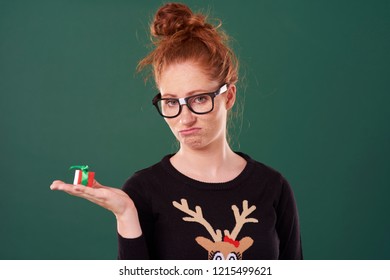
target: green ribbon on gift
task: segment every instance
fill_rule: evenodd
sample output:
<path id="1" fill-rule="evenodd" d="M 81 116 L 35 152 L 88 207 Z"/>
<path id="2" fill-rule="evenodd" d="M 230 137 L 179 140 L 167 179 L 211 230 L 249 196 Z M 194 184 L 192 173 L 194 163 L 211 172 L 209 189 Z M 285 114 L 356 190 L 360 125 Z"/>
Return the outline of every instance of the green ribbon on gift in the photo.
<path id="1" fill-rule="evenodd" d="M 69 170 L 76 169 L 80 169 L 82 172 L 82 177 L 81 184 L 86 186 L 88 183 L 88 172 L 89 168 L 88 165 L 77 165 L 79 166 L 75 165 L 77 166 L 71 166 Z"/>

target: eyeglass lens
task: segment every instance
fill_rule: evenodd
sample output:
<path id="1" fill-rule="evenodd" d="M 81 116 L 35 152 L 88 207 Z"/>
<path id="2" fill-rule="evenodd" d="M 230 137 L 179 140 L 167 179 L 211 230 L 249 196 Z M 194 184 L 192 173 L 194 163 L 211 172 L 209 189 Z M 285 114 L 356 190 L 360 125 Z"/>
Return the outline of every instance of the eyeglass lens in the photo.
<path id="1" fill-rule="evenodd" d="M 202 114 L 209 112 L 213 109 L 213 98 L 207 94 L 202 94 L 204 95 L 199 95 L 187 98 L 186 103 L 190 110 L 195 113 Z M 181 105 L 177 99 L 163 99 L 158 101 L 158 107 L 163 116 L 171 117 L 175 116 L 179 114 L 181 109 Z"/>

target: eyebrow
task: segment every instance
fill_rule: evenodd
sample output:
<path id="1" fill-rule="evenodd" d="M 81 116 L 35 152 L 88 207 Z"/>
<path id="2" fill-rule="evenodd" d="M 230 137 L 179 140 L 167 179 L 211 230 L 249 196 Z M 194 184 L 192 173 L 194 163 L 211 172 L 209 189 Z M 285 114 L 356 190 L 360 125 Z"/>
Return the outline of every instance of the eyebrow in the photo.
<path id="1" fill-rule="evenodd" d="M 183 97 L 188 97 L 194 95 L 208 93 L 212 92 L 214 91 L 198 90 L 194 90 L 189 92 Z M 173 94 L 169 93 L 164 94 L 164 95 L 160 93 L 162 98 L 179 98 L 178 95 Z"/>

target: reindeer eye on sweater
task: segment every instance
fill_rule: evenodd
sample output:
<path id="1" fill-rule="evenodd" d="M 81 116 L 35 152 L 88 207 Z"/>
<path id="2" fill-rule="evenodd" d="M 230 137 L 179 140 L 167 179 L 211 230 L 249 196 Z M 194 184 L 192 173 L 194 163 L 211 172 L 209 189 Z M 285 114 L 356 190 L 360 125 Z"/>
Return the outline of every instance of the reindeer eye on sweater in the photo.
<path id="1" fill-rule="evenodd" d="M 229 253 L 226 259 L 229 260 L 238 260 L 239 258 L 239 254 L 238 254 L 234 252 L 230 253 Z"/>
<path id="2" fill-rule="evenodd" d="M 218 252 L 211 251 L 210 254 L 209 259 L 214 260 L 225 260 L 224 256 L 221 252 L 217 251 Z"/>

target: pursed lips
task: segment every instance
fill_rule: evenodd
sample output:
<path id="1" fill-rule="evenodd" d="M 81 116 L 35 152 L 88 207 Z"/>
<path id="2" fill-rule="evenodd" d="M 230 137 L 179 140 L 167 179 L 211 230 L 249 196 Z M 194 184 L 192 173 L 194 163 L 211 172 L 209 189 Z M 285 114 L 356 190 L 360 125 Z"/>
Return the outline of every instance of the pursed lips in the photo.
<path id="1" fill-rule="evenodd" d="M 189 135 L 197 132 L 201 129 L 199 128 L 196 127 L 187 129 L 179 130 L 179 134 L 184 135 Z"/>

